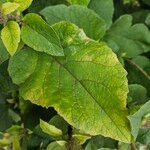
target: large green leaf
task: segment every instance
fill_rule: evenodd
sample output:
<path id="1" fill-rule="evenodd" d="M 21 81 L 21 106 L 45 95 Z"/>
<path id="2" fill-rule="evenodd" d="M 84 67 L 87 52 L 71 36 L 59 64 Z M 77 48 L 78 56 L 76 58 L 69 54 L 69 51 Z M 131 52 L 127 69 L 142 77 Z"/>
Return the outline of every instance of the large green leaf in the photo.
<path id="1" fill-rule="evenodd" d="M 142 117 L 147 114 L 150 113 L 150 108 L 149 110 L 150 106 L 150 101 L 149 101 L 143 105 L 136 113 L 129 116 L 128 117 L 129 121 L 130 120 L 132 131 L 131 132 L 134 137 L 134 139 L 136 139 L 138 134 L 141 123 Z"/>
<path id="2" fill-rule="evenodd" d="M 86 133 L 93 135 L 101 134 L 125 142 L 130 142 L 130 130 L 126 115 L 127 115 L 126 108 L 126 101 L 128 89 L 127 85 L 126 72 L 118 61 L 116 56 L 108 46 L 104 43 L 100 43 L 93 41 L 86 41 L 85 43 L 72 45 L 68 46 L 65 50 L 65 58 L 63 59 L 58 58 L 42 53 L 37 52 L 30 49 L 25 49 L 20 51 L 13 57 L 11 59 L 9 63 L 9 72 L 13 80 L 13 82 L 20 85 L 20 93 L 23 98 L 27 99 L 36 104 L 48 107 L 53 106 L 58 112 L 67 121 L 76 128 L 82 130 Z M 63 32 L 66 24 L 62 28 Z M 61 30 L 59 27 L 59 31 L 61 34 Z M 57 24 L 56 27 L 55 30 L 57 29 Z"/>
<path id="3" fill-rule="evenodd" d="M 67 0 L 70 4 L 74 4 L 85 5 L 87 6 L 90 1 L 91 0 Z"/>
<path id="4" fill-rule="evenodd" d="M 147 27 L 143 24 L 138 24 L 132 25 L 132 17 L 129 15 L 123 15 L 125 16 L 121 16 L 111 27 L 106 34 L 105 39 L 107 41 L 112 41 L 116 43 L 118 45 L 121 52 L 126 53 L 124 54 L 128 57 L 135 57 L 140 54 L 144 52 L 148 52 L 150 49 L 150 33 Z"/>
<path id="5" fill-rule="evenodd" d="M 1 35 L 2 40 L 7 50 L 10 54 L 11 55 L 13 55 L 17 50 L 20 40 L 20 28 L 18 24 L 19 23 L 17 23 L 14 21 L 9 21 L 6 25 L 2 30 Z"/>
<path id="6" fill-rule="evenodd" d="M 15 83 L 21 83 L 18 79 L 19 75 L 28 74 L 31 76 L 21 85 L 20 94 L 26 99 L 30 99 L 34 103 L 44 106 L 54 106 L 59 113 L 70 123 L 77 128 L 81 129 L 88 133 L 95 135 L 96 134 L 102 134 L 105 136 L 109 136 L 122 141 L 130 142 L 130 135 L 127 122 L 125 116 L 124 108 L 125 103 L 123 101 L 125 95 L 127 90 L 125 84 L 126 86 L 125 77 L 124 79 L 125 73 L 123 69 L 122 71 L 120 64 L 116 64 L 116 68 L 114 70 L 111 76 L 112 70 L 110 66 L 104 65 L 103 61 L 105 62 L 102 57 L 98 57 L 101 61 L 100 65 L 96 63 L 88 61 L 89 59 L 85 54 L 88 48 L 88 54 L 91 50 L 102 55 L 109 55 L 106 57 L 108 60 L 110 54 L 104 52 L 107 48 L 101 44 L 93 43 L 88 43 L 80 52 L 76 53 L 76 55 L 68 57 L 68 61 L 64 67 L 62 62 L 56 61 L 51 58 L 45 54 L 39 54 L 31 50 L 25 50 L 18 53 L 12 58 L 10 62 L 9 71 Z M 35 61 L 37 64 L 34 69 L 33 75 L 28 72 L 28 68 L 24 67 L 24 63 L 20 60 L 26 56 L 26 63 L 30 55 L 36 57 Z M 114 86 L 114 81 L 116 84 L 116 79 L 118 85 Z M 22 71 L 15 72 L 17 68 L 17 70 L 21 69 Z M 97 95 L 97 93 L 101 93 L 101 96 Z M 102 72 L 100 74 L 98 77 L 98 72 Z M 22 65 L 18 65 L 19 61 Z M 107 79 L 101 78 L 105 76 Z M 115 75 L 118 73 L 119 68 L 119 75 Z M 111 110 L 112 107 L 116 109 Z M 82 69 L 86 67 L 86 70 Z M 108 77 L 109 73 L 111 77 Z M 60 83 L 60 88 L 59 85 L 59 81 Z M 83 53 L 82 55 L 79 53 Z M 85 55 L 83 58 L 83 54 Z M 39 58 L 37 62 L 38 56 Z M 124 86 L 120 85 L 124 84 Z M 112 66 L 112 59 L 111 64 Z"/>
<path id="7" fill-rule="evenodd" d="M 57 35 L 53 29 L 38 15 L 33 13 L 30 13 L 26 15 L 23 20 L 25 24 L 22 28 L 21 31 L 21 37 L 24 43 L 26 44 L 35 50 L 44 52 L 51 55 L 58 56 L 63 56 L 63 50 L 60 43 L 59 39 Z"/>
<path id="8" fill-rule="evenodd" d="M 67 20 L 65 21 L 69 21 L 75 24 L 80 28 L 84 30 L 84 31 L 89 37 L 94 39 L 97 40 L 103 37 L 104 33 L 105 33 L 106 27 L 104 20 L 101 18 L 93 11 L 85 7 L 77 5 L 73 5 L 68 7 L 64 5 L 59 5 L 55 6 L 50 6 L 41 11 L 41 13 L 45 18 L 50 25 L 51 25 L 60 21 Z"/>
<path id="9" fill-rule="evenodd" d="M 95 11 L 98 15 L 104 19 L 107 24 L 107 27 L 110 27 L 112 23 L 112 19 L 114 11 L 113 0 L 91 0 L 88 6 L 89 8 Z"/>

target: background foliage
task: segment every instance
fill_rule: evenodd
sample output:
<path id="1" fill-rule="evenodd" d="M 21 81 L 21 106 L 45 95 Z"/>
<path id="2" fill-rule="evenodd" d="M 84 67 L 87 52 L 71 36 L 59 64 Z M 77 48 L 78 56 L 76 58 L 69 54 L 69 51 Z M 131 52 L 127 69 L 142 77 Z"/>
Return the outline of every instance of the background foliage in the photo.
<path id="1" fill-rule="evenodd" d="M 150 59 L 150 0 L 32 0 L 0 0 L 0 28 L 1 32 L 0 47 L 0 149 L 5 150 L 61 150 L 107 150 L 116 149 L 121 150 L 150 149 Z"/>

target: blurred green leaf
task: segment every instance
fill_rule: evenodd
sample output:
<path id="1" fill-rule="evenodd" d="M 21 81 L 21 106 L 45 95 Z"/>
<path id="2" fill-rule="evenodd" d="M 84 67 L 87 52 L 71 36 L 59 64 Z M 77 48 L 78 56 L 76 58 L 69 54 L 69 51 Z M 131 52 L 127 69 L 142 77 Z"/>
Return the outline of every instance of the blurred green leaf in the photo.
<path id="1" fill-rule="evenodd" d="M 149 28 L 150 26 L 150 12 L 146 18 L 145 22 L 148 26 Z"/>
<path id="2" fill-rule="evenodd" d="M 28 12 L 39 12 L 46 7 L 53 5 L 62 4 L 68 4 L 66 0 L 34 0 L 32 4 L 31 5 L 28 10 L 30 11 Z"/>
<path id="3" fill-rule="evenodd" d="M 146 103 L 149 99 L 147 95 L 147 89 L 140 85 L 136 84 L 133 84 L 129 85 L 129 92 L 128 97 L 129 95 L 132 99 L 132 103 L 140 105 L 141 104 L 142 104 Z"/>
<path id="4" fill-rule="evenodd" d="M 130 84 L 140 84 L 147 89 L 148 93 L 147 92 L 149 98 L 150 96 L 150 92 L 149 94 L 150 88 L 150 78 L 149 74 L 145 71 L 139 66 L 131 60 L 130 59 L 126 59 L 125 67 L 128 73 L 128 77 L 127 75 L 129 83 Z"/>
<path id="5" fill-rule="evenodd" d="M 150 6 L 150 1 L 148 0 L 142 0 L 146 5 Z"/>
<path id="6" fill-rule="evenodd" d="M 104 34 L 106 29 L 106 25 L 104 20 L 100 17 L 93 11 L 83 6 L 77 5 L 72 5 L 68 7 L 64 5 L 58 5 L 56 6 L 51 6 L 47 7 L 41 11 L 41 13 L 45 18 L 50 25 L 52 25 L 55 23 L 62 21 L 69 21 L 72 23 L 73 23 L 79 27 L 79 28 L 83 29 L 87 36 L 96 40 L 98 40 L 103 37 Z"/>
<path id="7" fill-rule="evenodd" d="M 88 142 L 86 146 L 85 150 L 97 150 L 101 148 L 108 148 L 113 149 L 117 148 L 117 146 L 118 142 L 110 138 L 105 137 L 98 135 L 99 136 L 92 137 Z"/>
<path id="8" fill-rule="evenodd" d="M 150 33 L 147 27 L 143 24 L 138 24 L 132 25 L 132 16 L 128 15 L 124 15 L 117 19 L 111 27 L 107 32 L 104 38 L 104 39 L 106 42 L 110 40 L 114 41 L 119 47 L 120 53 L 124 53 L 125 56 L 131 58 L 135 57 L 142 53 L 147 52 L 150 50 Z"/>
<path id="9" fill-rule="evenodd" d="M 0 115 L 1 113 L 0 118 L 0 131 L 4 131 L 5 130 L 9 127 L 10 127 L 12 123 L 12 119 L 9 114 L 9 110 L 8 112 L 9 109 L 7 108 L 9 107 L 4 104 L 0 104 Z"/>
<path id="10" fill-rule="evenodd" d="M 76 4 L 83 5 L 87 6 L 90 1 L 91 0 L 66 0 L 71 4 Z"/>
<path id="11" fill-rule="evenodd" d="M 150 128 L 141 128 L 139 131 L 138 138 L 137 136 L 137 141 L 141 143 L 146 145 L 150 145 Z"/>
<path id="12" fill-rule="evenodd" d="M 132 14 L 133 18 L 133 24 L 138 23 L 145 23 L 145 21 L 147 17 L 150 12 L 150 10 L 143 10 L 145 9 L 142 10 L 133 12 Z"/>
<path id="13" fill-rule="evenodd" d="M 107 29 L 108 28 L 110 27 L 112 23 L 113 15 L 114 11 L 113 0 L 91 0 L 88 6 L 89 8 L 95 11 L 98 15 L 104 19 L 107 25 Z"/>

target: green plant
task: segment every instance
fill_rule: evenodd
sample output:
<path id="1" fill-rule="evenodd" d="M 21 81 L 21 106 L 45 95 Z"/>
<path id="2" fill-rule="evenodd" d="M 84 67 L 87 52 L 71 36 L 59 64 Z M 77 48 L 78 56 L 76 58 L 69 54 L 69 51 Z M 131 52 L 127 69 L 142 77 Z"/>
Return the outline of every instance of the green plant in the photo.
<path id="1" fill-rule="evenodd" d="M 115 149 L 135 149 L 141 146 L 141 144 L 145 145 L 147 149 L 150 147 L 149 135 L 150 93 L 150 78 L 149 74 L 150 62 L 148 58 L 150 53 L 150 43 L 149 20 L 150 11 L 141 9 L 148 9 L 150 4 L 145 1 L 131 0 L 132 1 L 122 0 L 117 1 L 107 0 L 49 0 L 0 0 L 0 27 L 1 31 L 0 48 L 0 111 L 2 115 L 0 117 L 0 129 L 1 133 L 0 146 L 5 149 L 21 150 L 19 149 L 28 150 L 36 149 L 57 150 L 96 150 L 104 148 Z M 140 15 L 145 17 L 144 21 L 139 17 Z"/>

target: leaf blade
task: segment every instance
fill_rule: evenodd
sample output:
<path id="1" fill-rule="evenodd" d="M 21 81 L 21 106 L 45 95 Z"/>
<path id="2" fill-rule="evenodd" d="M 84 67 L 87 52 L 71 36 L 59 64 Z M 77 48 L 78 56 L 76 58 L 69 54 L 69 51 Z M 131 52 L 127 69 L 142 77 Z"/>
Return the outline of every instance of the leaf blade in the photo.
<path id="1" fill-rule="evenodd" d="M 18 53 L 10 60 L 9 65 L 9 71 L 10 75 L 15 83 L 19 85 L 20 79 L 16 78 L 18 75 L 16 74 L 23 74 L 23 72 L 19 72 L 15 70 L 21 70 L 28 71 L 24 66 L 24 62 L 21 62 L 21 56 L 32 51 L 33 55 L 38 56 L 38 61 L 33 61 L 36 65 L 34 70 L 26 79 L 22 79 L 23 82 L 20 86 L 20 94 L 24 99 L 28 99 L 35 104 L 40 105 L 47 107 L 53 106 L 58 112 L 65 120 L 76 128 L 81 130 L 88 134 L 94 135 L 101 134 L 105 136 L 114 138 L 121 141 L 128 142 L 131 140 L 129 123 L 126 117 L 127 116 L 126 105 L 126 100 L 128 89 L 127 85 L 126 72 L 122 67 L 118 60 L 116 56 L 111 50 L 105 43 L 99 43 L 91 40 L 84 42 L 84 38 L 81 45 L 81 43 L 73 45 L 69 45 L 64 49 L 65 53 L 65 58 L 57 58 L 43 53 L 39 53 L 30 49 L 28 50 L 23 50 Z M 16 62 L 16 60 L 22 63 L 20 67 Z M 64 28 L 62 25 L 62 32 Z"/>
<path id="2" fill-rule="evenodd" d="M 13 1 L 15 3 L 19 4 L 19 6 L 17 10 L 21 11 L 21 12 L 28 8 L 31 4 L 33 0 L 7 0 L 9 1 Z"/>
<path id="3" fill-rule="evenodd" d="M 11 56 L 14 55 L 14 54 L 17 50 L 20 40 L 20 28 L 18 24 L 19 23 L 17 23 L 14 21 L 9 21 L 6 25 L 2 30 L 1 35 L 2 40 L 7 50 L 10 54 Z"/>
<path id="4" fill-rule="evenodd" d="M 7 2 L 3 4 L 2 5 L 2 11 L 3 15 L 7 15 L 15 11 L 15 9 L 16 11 L 19 6 L 19 4 L 11 2 Z"/>
<path id="5" fill-rule="evenodd" d="M 24 43 L 25 43 L 30 47 L 38 51 L 43 51 L 51 55 L 58 56 L 62 56 L 64 55 L 63 50 L 60 44 L 59 39 L 57 35 L 51 27 L 46 24 L 46 23 L 39 15 L 32 13 L 30 13 L 26 15 L 23 20 L 24 20 L 25 24 L 22 28 L 21 31 L 21 37 Z"/>
<path id="6" fill-rule="evenodd" d="M 40 120 L 40 126 L 43 132 L 44 132 L 52 136 L 56 137 L 60 137 L 62 135 L 62 131 L 54 126 L 55 125 L 52 125 L 42 120 Z"/>

